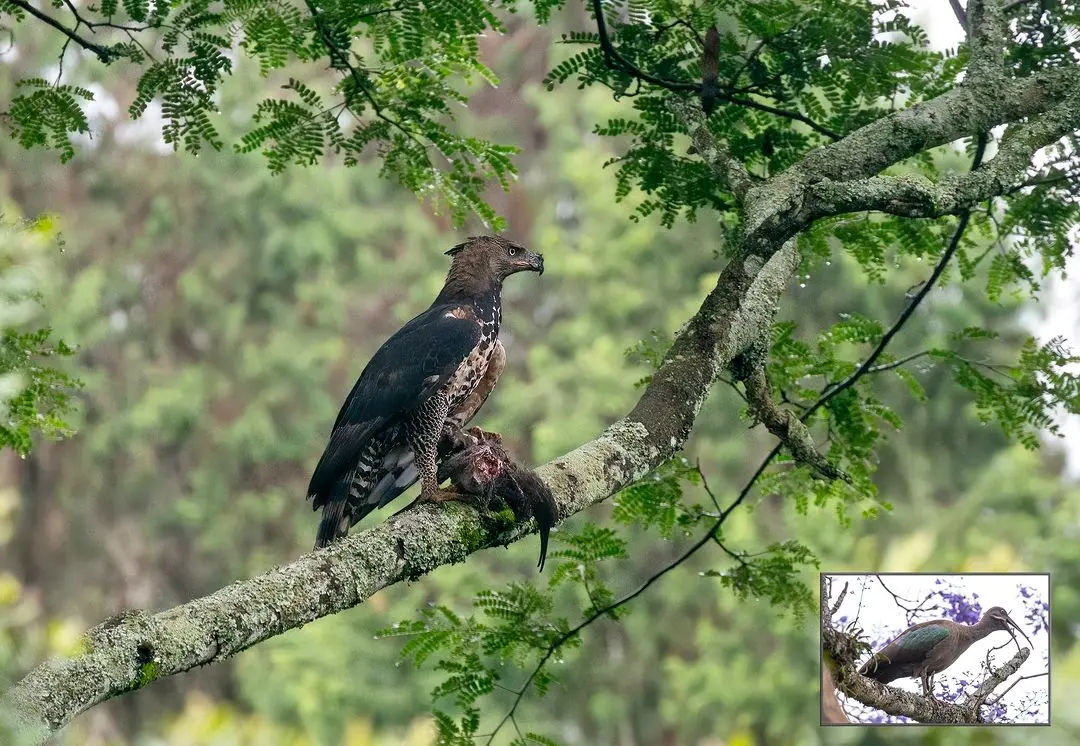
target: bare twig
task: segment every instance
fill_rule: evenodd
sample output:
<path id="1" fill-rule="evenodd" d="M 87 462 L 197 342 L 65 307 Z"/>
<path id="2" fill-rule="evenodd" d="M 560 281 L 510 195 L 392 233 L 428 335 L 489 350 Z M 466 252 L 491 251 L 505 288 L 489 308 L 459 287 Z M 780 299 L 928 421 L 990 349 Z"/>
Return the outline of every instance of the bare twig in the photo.
<path id="1" fill-rule="evenodd" d="M 989 701 L 990 704 L 996 704 L 1002 701 L 1002 700 L 1009 692 L 1013 688 L 1022 681 L 1041 677 L 1045 676 L 1049 676 L 1049 671 L 1044 671 L 1044 672 L 1017 677 L 1006 689 Z"/>
<path id="2" fill-rule="evenodd" d="M 966 31 L 967 29 L 967 19 L 965 11 L 958 0 L 949 0 L 952 9 L 961 27 Z"/>
<path id="3" fill-rule="evenodd" d="M 107 47 L 95 43 L 77 34 L 77 28 L 69 29 L 54 18 L 43 12 L 24 0 L 8 0 L 12 5 L 21 9 L 41 21 L 59 31 L 67 37 L 69 41 L 73 41 L 80 46 L 94 53 L 101 62 L 108 64 L 119 56 L 116 52 Z"/>
<path id="4" fill-rule="evenodd" d="M 852 387 L 874 364 L 935 286 L 958 247 L 970 219 L 970 212 L 964 212 L 960 217 L 949 243 L 927 281 L 906 306 L 892 326 L 886 331 L 873 351 L 853 373 L 842 381 L 830 387 L 820 399 L 812 405 L 805 416 L 812 414 L 842 392 Z M 984 135 L 979 141 L 973 160 L 973 168 L 977 168 L 981 162 L 986 149 L 987 139 Z"/>
<path id="5" fill-rule="evenodd" d="M 897 359 L 891 362 L 873 366 L 868 369 L 866 373 L 877 373 L 892 370 L 903 366 L 913 361 L 929 355 L 931 351 L 923 350 Z"/>
<path id="6" fill-rule="evenodd" d="M 702 86 L 698 83 L 665 79 L 651 74 L 639 68 L 619 53 L 612 43 L 603 12 L 601 0 L 592 0 L 592 7 L 597 23 L 601 47 L 608 65 L 611 69 L 618 70 L 632 77 L 673 92 L 691 93 L 700 94 Z M 788 111 L 750 99 L 734 96 L 725 91 L 719 91 L 717 99 L 803 123 L 815 131 L 828 137 L 833 140 L 839 140 L 841 135 L 821 125 L 797 111 Z"/>

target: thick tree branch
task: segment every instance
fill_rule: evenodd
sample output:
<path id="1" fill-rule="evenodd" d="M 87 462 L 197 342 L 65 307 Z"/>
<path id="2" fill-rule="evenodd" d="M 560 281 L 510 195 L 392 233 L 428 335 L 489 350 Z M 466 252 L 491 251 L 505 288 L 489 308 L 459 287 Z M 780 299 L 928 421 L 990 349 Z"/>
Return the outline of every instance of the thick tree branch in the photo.
<path id="1" fill-rule="evenodd" d="M 968 42 L 971 48 L 971 58 L 967 73 L 968 77 L 990 82 L 1004 79 L 1004 50 L 1010 34 L 1001 0 L 969 0 L 966 11 Z"/>
<path id="2" fill-rule="evenodd" d="M 1021 79 L 1000 81 L 989 87 L 968 80 L 940 96 L 886 116 L 851 133 L 840 142 L 820 147 L 785 171 L 751 187 L 745 197 L 742 249 L 766 255 L 782 242 L 804 228 L 827 211 L 820 200 L 808 198 L 808 192 L 818 183 L 866 180 L 890 166 L 926 150 L 990 130 L 1000 125 L 1048 114 L 1029 128 L 1022 143 L 1048 139 L 1051 130 L 1060 131 L 1076 124 L 1076 112 L 1080 112 L 1080 67 L 1049 71 Z M 825 193 L 845 202 L 832 207 L 841 210 L 876 209 L 870 204 L 858 208 L 856 198 L 843 196 L 839 187 L 824 187 Z M 977 191 L 989 188 L 981 181 L 967 182 Z M 880 182 L 872 182 L 882 203 Z M 905 187 L 910 194 L 915 191 L 907 180 Z M 988 182 L 997 171 L 990 171 Z"/>
<path id="3" fill-rule="evenodd" d="M 721 182 L 733 192 L 737 200 L 741 203 L 752 183 L 751 178 L 744 165 L 730 154 L 726 148 L 717 141 L 708 128 L 706 117 L 698 106 L 687 99 L 674 95 L 667 98 L 671 110 L 688 126 L 688 132 L 695 150 Z"/>
<path id="4" fill-rule="evenodd" d="M 999 125 L 1019 121 L 1071 103 L 1075 106 L 1080 100 L 1080 68 L 1071 67 L 1042 72 L 1028 77 L 996 82 L 990 85 L 966 81 L 935 98 L 892 113 L 853 132 L 842 141 L 817 148 L 789 170 L 804 173 L 817 173 L 822 179 L 849 180 L 871 176 L 894 164 L 928 149 L 991 130 Z"/>
<path id="5" fill-rule="evenodd" d="M 825 180 L 811 186 L 809 211 L 819 217 L 850 212 L 873 210 L 910 217 L 929 218 L 963 212 L 992 197 L 1009 194 L 1025 181 L 1037 151 L 1080 129 L 1080 102 L 1071 102 L 1059 106 L 1026 124 L 1015 125 L 1007 132 L 995 157 L 990 161 L 966 174 L 949 175 L 936 184 L 918 176 L 875 176 L 854 181 Z"/>
<path id="6" fill-rule="evenodd" d="M 832 654 L 828 654 L 823 649 L 821 663 L 821 724 L 848 724 L 850 720 L 839 702 L 834 681 L 834 672 L 838 665 Z M 847 581 L 831 607 L 827 607 L 828 600 L 831 598 L 832 578 L 823 572 L 819 581 L 819 597 L 821 612 L 819 622 L 824 636 L 826 627 L 831 627 L 831 621 L 839 609 L 848 590 Z"/>

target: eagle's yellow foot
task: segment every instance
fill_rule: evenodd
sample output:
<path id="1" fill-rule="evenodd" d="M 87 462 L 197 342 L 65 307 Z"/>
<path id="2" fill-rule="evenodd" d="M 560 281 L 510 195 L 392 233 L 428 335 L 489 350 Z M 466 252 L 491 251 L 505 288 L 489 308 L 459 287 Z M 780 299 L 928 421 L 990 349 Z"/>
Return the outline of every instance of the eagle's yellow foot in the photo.
<path id="1" fill-rule="evenodd" d="M 416 499 L 400 510 L 393 514 L 395 516 L 413 509 L 422 504 L 429 503 L 441 503 L 455 500 L 468 501 L 468 496 L 456 490 L 452 487 L 444 489 L 439 488 L 426 492 L 422 492 Z"/>
<path id="2" fill-rule="evenodd" d="M 422 492 L 415 502 L 418 504 L 427 503 L 439 503 L 456 500 L 461 500 L 467 497 L 452 487 L 444 489 L 439 488 L 426 492 Z"/>

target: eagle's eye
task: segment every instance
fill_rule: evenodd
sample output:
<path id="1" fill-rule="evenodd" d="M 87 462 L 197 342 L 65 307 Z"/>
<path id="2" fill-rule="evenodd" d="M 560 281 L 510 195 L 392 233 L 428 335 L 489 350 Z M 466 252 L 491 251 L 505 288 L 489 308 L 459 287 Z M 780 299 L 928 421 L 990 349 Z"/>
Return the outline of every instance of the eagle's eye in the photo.
<path id="1" fill-rule="evenodd" d="M 517 248 L 513 246 L 509 246 L 508 248 L 508 252 L 509 256 L 515 256 L 517 252 Z"/>

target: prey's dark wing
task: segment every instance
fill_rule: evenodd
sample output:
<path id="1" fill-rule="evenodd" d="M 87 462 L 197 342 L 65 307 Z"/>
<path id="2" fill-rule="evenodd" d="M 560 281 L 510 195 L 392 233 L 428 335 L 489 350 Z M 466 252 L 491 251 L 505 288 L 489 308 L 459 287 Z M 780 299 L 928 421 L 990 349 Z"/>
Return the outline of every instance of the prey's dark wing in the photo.
<path id="1" fill-rule="evenodd" d="M 481 331 L 470 309 L 459 310 L 455 304 L 432 307 L 406 324 L 380 347 L 361 374 L 338 414 L 327 446 L 312 476 L 307 495 L 315 498 L 313 508 L 320 507 L 334 484 L 355 467 L 365 445 L 385 427 L 417 407 L 452 375 L 478 343 Z"/>

